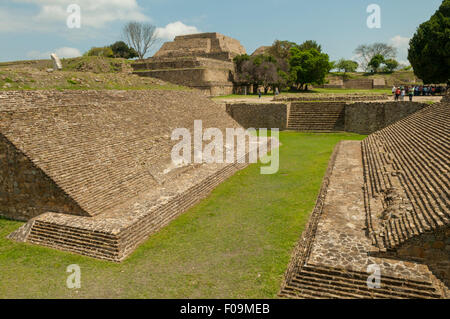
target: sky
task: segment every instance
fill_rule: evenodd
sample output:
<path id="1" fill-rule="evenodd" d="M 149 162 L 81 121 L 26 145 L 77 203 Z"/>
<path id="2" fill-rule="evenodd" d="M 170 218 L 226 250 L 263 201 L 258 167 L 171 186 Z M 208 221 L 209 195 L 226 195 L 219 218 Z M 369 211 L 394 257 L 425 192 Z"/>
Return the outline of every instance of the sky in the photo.
<path id="1" fill-rule="evenodd" d="M 407 65 L 408 40 L 413 36 L 418 26 L 429 19 L 441 4 L 442 0 L 260 0 L 229 0 L 225 1 L 211 0 L 0 0 L 0 61 L 10 61 L 48 58 L 53 51 L 61 57 L 73 57 L 81 55 L 92 47 L 109 45 L 118 40 L 123 40 L 122 29 L 125 23 L 132 20 L 151 23 L 156 26 L 161 43 L 172 40 L 177 35 L 205 32 L 218 32 L 239 40 L 250 55 L 259 46 L 270 45 L 276 40 L 287 40 L 300 43 L 306 40 L 314 40 L 321 44 L 324 52 L 330 55 L 330 60 L 347 59 L 357 59 L 353 51 L 358 45 L 382 42 L 395 46 L 398 50 L 397 60 Z M 367 21 L 378 22 L 371 19 L 378 12 L 366 9 L 374 3 L 379 9 L 379 28 L 369 28 Z M 70 28 L 67 22 L 77 22 L 73 18 L 73 3 L 80 9 L 80 28 Z M 156 46 L 151 53 L 157 52 Z"/>

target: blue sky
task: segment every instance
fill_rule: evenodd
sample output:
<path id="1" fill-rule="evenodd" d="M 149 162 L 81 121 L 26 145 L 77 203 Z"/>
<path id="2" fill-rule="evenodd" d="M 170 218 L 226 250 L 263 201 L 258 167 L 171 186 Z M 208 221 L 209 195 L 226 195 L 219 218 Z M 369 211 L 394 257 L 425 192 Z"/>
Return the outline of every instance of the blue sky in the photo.
<path id="1" fill-rule="evenodd" d="M 369 44 L 375 42 L 390 43 L 398 48 L 398 60 L 406 62 L 408 42 L 420 24 L 428 19 L 438 8 L 443 0 L 307 0 L 230 0 L 226 1 L 206 0 L 11 0 L 1 0 L 0 5 L 0 38 L 2 45 L 0 52 L 0 61 L 7 61 L 48 57 L 51 52 L 55 52 L 64 57 L 76 56 L 87 51 L 90 47 L 107 45 L 121 39 L 121 28 L 129 20 L 147 21 L 158 27 L 163 42 L 170 40 L 176 35 L 197 32 L 218 32 L 235 38 L 241 41 L 249 54 L 261 45 L 270 45 L 276 39 L 293 41 L 299 43 L 312 38 L 322 45 L 324 51 L 334 60 L 341 58 L 354 59 L 353 51 L 360 44 Z M 366 21 L 370 14 L 365 11 L 370 4 L 378 4 L 381 9 L 381 29 L 368 29 Z M 78 4 L 81 9 L 81 28 L 69 29 L 66 24 L 68 15 L 67 8 L 70 4 Z"/>

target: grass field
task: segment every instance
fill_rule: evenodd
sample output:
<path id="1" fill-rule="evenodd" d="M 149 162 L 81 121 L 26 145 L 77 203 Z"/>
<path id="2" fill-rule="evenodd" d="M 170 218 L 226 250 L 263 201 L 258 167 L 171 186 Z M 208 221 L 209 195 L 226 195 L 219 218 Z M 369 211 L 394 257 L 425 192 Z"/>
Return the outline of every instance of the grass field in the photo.
<path id="1" fill-rule="evenodd" d="M 288 132 L 281 132 L 280 169 L 275 175 L 259 175 L 259 164 L 254 164 L 239 172 L 217 188 L 209 197 L 178 218 L 139 247 L 125 262 L 118 264 L 106 262 L 36 246 L 9 241 L 5 237 L 24 223 L 0 219 L 0 298 L 271 298 L 276 297 L 293 248 L 298 240 L 313 207 L 333 148 L 337 142 L 343 139 L 362 139 L 363 136 L 345 133 L 327 134 L 315 134 Z M 81 289 L 73 290 L 66 289 L 67 265 L 78 264 L 81 268 Z"/>

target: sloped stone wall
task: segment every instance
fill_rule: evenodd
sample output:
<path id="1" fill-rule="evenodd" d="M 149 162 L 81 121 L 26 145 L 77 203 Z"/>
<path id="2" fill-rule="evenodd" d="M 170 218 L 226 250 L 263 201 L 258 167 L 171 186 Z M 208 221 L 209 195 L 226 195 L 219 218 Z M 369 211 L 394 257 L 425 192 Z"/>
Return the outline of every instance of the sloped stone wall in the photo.
<path id="1" fill-rule="evenodd" d="M 38 168 L 22 153 L 17 150 L 4 136 L 0 134 L 0 216 L 6 217 L 12 219 L 25 221 L 49 211 L 77 215 L 86 216 L 87 214 L 66 194 L 47 176 Z"/>
<path id="2" fill-rule="evenodd" d="M 370 103 L 358 102 L 360 103 L 347 104 L 345 111 L 345 131 L 361 134 L 370 134 L 382 129 L 389 125 L 394 123 L 424 108 L 429 105 L 423 103 L 407 102 L 386 102 Z"/>
<path id="3" fill-rule="evenodd" d="M 248 104 L 245 103 L 241 104 L 228 104 L 226 107 L 227 113 L 242 126 L 245 128 L 278 128 L 282 130 L 286 129 L 287 121 L 287 104 L 278 103 L 264 104 Z"/>

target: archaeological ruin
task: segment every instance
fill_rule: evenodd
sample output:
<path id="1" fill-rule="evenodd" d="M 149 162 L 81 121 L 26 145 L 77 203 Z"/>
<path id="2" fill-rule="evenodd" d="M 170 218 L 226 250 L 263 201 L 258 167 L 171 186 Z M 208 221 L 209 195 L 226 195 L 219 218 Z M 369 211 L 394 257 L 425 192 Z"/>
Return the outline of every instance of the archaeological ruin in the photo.
<path id="1" fill-rule="evenodd" d="M 133 68 L 136 75 L 158 78 L 176 84 L 196 88 L 208 96 L 225 95 L 233 93 L 232 71 L 234 73 L 234 67 L 233 58 L 238 55 L 245 54 L 245 49 L 238 40 L 223 35 L 218 33 L 204 33 L 182 36 L 177 36 L 173 42 L 166 42 L 161 48 L 153 57 L 146 60 L 134 63 Z"/>
<path id="2" fill-rule="evenodd" d="M 450 270 L 449 148 L 450 130 L 450 110 L 448 101 L 425 106 L 413 114 L 370 135 L 363 141 L 342 141 L 335 148 L 314 210 L 293 254 L 279 295 L 288 298 L 449 298 Z"/>
<path id="3" fill-rule="evenodd" d="M 0 214 L 4 217 L 28 222 L 8 237 L 14 240 L 42 245 L 101 259 L 118 262 L 122 261 L 142 242 L 207 195 L 214 188 L 247 164 L 236 162 L 232 164 L 195 164 L 175 165 L 171 159 L 171 150 L 178 142 L 170 137 L 174 128 L 186 128 L 192 130 L 195 120 L 202 120 L 204 127 L 223 128 L 241 128 L 220 106 L 196 92 L 184 91 L 92 91 L 8 91 L 0 93 Z"/>
<path id="4" fill-rule="evenodd" d="M 426 103 L 412 102 L 398 102 L 384 101 L 384 97 L 363 96 L 359 97 L 309 97 L 276 99 L 269 103 L 254 103 L 244 102 L 227 103 L 226 108 L 229 115 L 245 128 L 255 127 L 260 128 L 267 127 L 285 130 L 321 132 L 336 132 L 343 131 L 364 134 L 373 133 L 428 106 Z"/>

